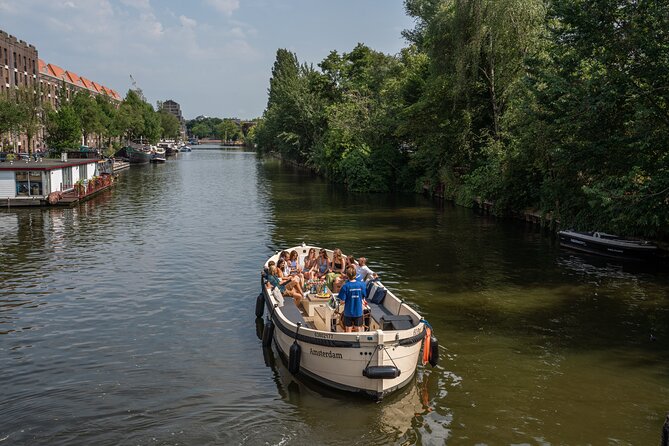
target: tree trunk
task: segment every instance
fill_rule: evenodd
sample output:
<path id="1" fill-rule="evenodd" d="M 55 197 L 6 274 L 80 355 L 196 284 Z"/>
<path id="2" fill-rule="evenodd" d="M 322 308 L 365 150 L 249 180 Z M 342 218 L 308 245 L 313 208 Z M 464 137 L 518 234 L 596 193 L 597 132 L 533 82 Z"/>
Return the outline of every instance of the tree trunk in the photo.
<path id="1" fill-rule="evenodd" d="M 489 51 L 489 85 L 491 105 L 493 121 L 493 136 L 496 141 L 499 137 L 499 130 L 500 110 L 496 95 L 495 80 L 495 63 L 492 33 L 489 37 L 490 46 Z"/>

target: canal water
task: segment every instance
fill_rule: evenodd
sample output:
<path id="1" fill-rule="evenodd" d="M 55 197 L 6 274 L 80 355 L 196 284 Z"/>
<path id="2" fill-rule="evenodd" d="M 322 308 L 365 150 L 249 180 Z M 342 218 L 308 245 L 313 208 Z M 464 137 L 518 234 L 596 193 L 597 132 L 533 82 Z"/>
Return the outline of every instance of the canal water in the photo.
<path id="1" fill-rule="evenodd" d="M 241 150 L 200 147 L 162 165 L 137 166 L 121 174 L 115 188 L 73 209 L 11 209 L 0 211 L 0 445 L 181 445 L 228 444 L 293 445 L 312 444 L 541 445 L 584 444 L 657 445 L 669 403 L 669 284 L 666 271 L 599 261 L 562 251 L 551 238 L 522 224 L 498 221 L 461 208 L 437 205 L 424 197 L 348 194 L 340 187 Z M 404 390 L 378 403 L 325 390 L 292 378 L 275 352 L 262 350 L 253 308 L 259 289 L 259 267 L 275 250 L 304 241 L 365 257 L 394 293 L 414 305 L 432 324 L 440 342 L 441 361 L 435 369 L 419 367 L 416 379 Z"/>

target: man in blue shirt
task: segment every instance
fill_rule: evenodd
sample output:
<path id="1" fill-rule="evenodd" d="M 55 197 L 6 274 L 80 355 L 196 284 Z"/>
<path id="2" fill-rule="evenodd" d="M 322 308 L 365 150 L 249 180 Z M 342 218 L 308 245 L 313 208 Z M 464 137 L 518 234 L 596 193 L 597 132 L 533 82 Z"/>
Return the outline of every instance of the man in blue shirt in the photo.
<path id="1" fill-rule="evenodd" d="M 346 332 L 352 332 L 354 326 L 356 331 L 360 331 L 363 324 L 363 301 L 366 297 L 366 286 L 364 282 L 356 281 L 356 271 L 355 266 L 349 265 L 346 269 L 346 273 L 348 280 L 342 287 L 339 292 L 339 298 L 343 301 L 345 306 L 344 311 L 344 324 Z"/>

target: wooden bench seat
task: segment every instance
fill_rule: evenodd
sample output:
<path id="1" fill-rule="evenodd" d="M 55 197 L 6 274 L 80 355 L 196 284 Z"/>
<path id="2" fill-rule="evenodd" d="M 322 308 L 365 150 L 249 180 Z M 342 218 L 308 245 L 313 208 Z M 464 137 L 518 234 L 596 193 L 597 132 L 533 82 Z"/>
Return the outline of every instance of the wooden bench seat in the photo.
<path id="1" fill-rule="evenodd" d="M 293 323 L 297 324 L 299 322 L 306 326 L 306 322 L 302 315 L 301 311 L 299 309 L 296 305 L 293 298 L 291 297 L 284 296 L 284 305 L 280 309 L 286 318 Z"/>
<path id="2" fill-rule="evenodd" d="M 410 315 L 395 315 L 382 305 L 372 303 L 368 303 L 371 316 L 381 329 L 386 330 L 404 330 L 413 327 L 413 322 Z"/>

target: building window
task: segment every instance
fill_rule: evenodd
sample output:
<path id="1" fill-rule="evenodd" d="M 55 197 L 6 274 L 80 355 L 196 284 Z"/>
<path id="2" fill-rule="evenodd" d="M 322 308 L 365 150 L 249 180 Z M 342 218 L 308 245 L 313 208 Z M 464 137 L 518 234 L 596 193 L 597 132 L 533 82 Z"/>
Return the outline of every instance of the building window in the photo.
<path id="1" fill-rule="evenodd" d="M 85 164 L 79 166 L 79 180 L 83 180 L 82 181 L 87 179 L 87 167 L 89 167 Z"/>
<path id="2" fill-rule="evenodd" d="M 40 171 L 32 171 L 28 172 L 24 171 L 15 173 L 16 189 L 16 196 L 39 196 L 43 195 L 43 183 L 42 176 Z"/>
<path id="3" fill-rule="evenodd" d="M 63 177 L 63 190 L 69 189 L 73 187 L 72 174 L 72 167 L 67 167 L 62 169 Z"/>

